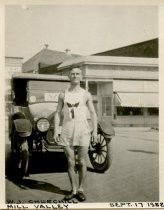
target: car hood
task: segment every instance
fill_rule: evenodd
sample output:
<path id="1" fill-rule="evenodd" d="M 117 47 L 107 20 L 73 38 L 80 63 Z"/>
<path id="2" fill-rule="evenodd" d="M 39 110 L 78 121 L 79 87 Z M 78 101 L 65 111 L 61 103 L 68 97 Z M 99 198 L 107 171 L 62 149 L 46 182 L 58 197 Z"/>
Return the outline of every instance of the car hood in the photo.
<path id="1" fill-rule="evenodd" d="M 33 104 L 29 105 L 29 110 L 33 118 L 36 119 L 44 117 L 47 118 L 55 112 L 57 107 L 57 103 L 35 103 L 37 104 Z"/>

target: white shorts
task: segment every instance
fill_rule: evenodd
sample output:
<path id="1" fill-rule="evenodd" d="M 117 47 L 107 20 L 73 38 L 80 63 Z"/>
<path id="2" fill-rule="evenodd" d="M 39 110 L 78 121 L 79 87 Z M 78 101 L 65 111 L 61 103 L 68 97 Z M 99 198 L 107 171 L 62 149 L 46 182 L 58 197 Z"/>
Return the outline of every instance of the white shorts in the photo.
<path id="1" fill-rule="evenodd" d="M 87 122 L 88 121 L 78 121 L 70 120 L 72 121 L 68 121 L 64 122 L 63 127 L 62 125 L 62 130 L 60 138 L 59 144 L 65 146 L 86 146 L 88 147 L 90 142 L 91 136 L 89 126 Z"/>

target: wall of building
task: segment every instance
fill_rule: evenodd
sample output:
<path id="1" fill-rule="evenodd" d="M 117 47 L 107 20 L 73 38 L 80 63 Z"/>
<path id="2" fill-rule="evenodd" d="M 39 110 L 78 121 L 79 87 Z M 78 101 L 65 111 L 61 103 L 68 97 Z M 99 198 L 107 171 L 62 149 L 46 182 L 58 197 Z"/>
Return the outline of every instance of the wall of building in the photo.
<path id="1" fill-rule="evenodd" d="M 116 107 L 114 101 L 113 92 L 126 92 L 149 93 L 153 93 L 158 95 L 158 67 L 134 66 L 120 66 L 100 65 L 96 65 L 92 64 L 90 65 L 86 65 L 85 72 L 85 77 L 90 80 L 93 80 L 97 82 L 98 91 L 97 95 L 98 99 L 98 119 L 104 119 L 108 121 L 112 121 L 114 126 L 158 126 L 158 115 L 153 115 L 151 116 L 147 114 L 147 109 L 143 107 L 143 115 L 121 116 L 117 116 Z M 112 96 L 112 115 L 107 117 L 103 116 L 102 109 L 102 96 Z M 110 81 L 112 78 L 113 82 Z M 100 82 L 100 80 L 103 81 L 104 82 Z"/>
<path id="2" fill-rule="evenodd" d="M 6 121 L 7 123 L 8 115 L 10 114 L 11 108 L 11 80 L 12 76 L 14 73 L 18 73 L 22 72 L 22 66 L 23 58 L 21 57 L 5 57 L 5 103 Z M 6 129 L 8 129 L 7 124 L 6 122 Z"/>
<path id="3" fill-rule="evenodd" d="M 8 94 L 9 94 L 11 89 L 10 82 L 11 78 L 14 73 L 18 73 L 22 71 L 22 64 L 23 58 L 21 57 L 5 57 L 5 93 Z"/>
<path id="4" fill-rule="evenodd" d="M 144 92 L 158 93 L 158 86 L 159 84 L 157 80 L 156 81 L 144 80 L 129 80 L 123 79 L 125 80 L 114 80 L 113 84 L 113 88 L 114 92 Z"/>
<path id="5" fill-rule="evenodd" d="M 92 77 L 101 78 L 117 78 L 142 79 L 157 79 L 158 77 L 158 73 L 157 68 L 153 68 L 153 69 L 154 70 L 150 71 L 149 67 L 143 67 L 145 68 L 139 67 L 135 70 L 130 66 L 124 67 L 124 70 L 123 70 L 117 66 L 113 66 L 113 68 L 108 70 L 106 66 L 105 70 L 103 65 L 99 65 L 99 68 L 91 68 L 87 70 L 86 75 L 87 77 L 94 78 Z"/>
<path id="6" fill-rule="evenodd" d="M 17 73 L 22 71 L 22 66 L 23 58 L 21 57 L 5 57 L 5 75 L 7 79 L 11 79 L 12 74 Z"/>

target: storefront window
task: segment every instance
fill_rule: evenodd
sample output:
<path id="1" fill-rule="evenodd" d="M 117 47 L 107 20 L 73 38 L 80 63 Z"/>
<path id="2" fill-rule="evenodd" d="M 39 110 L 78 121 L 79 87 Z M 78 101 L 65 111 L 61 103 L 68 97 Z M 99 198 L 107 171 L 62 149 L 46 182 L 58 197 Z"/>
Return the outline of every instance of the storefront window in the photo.
<path id="1" fill-rule="evenodd" d="M 143 115 L 143 109 L 142 108 L 134 107 L 117 107 L 117 115 L 120 116 L 128 116 L 131 115 L 129 116 L 139 115 Z"/>
<path id="2" fill-rule="evenodd" d="M 159 109 L 157 108 L 148 108 L 148 115 L 159 115 Z"/>
<path id="3" fill-rule="evenodd" d="M 112 98 L 110 97 L 103 97 L 102 100 L 102 115 L 105 116 L 111 116 L 112 114 Z"/>

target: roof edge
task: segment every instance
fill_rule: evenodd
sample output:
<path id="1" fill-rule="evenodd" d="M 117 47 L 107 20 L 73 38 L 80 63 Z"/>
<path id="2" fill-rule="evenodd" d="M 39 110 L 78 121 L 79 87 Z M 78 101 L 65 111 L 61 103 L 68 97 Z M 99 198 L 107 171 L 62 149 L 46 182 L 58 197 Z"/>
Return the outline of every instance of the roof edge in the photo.
<path id="1" fill-rule="evenodd" d="M 84 56 L 82 57 L 73 59 L 65 61 L 58 66 L 58 70 L 63 69 L 75 64 L 79 65 L 84 64 L 89 64 L 106 65 L 127 65 L 144 66 L 158 66 L 158 58 L 150 58 L 132 57 L 131 57 L 113 56 Z"/>

